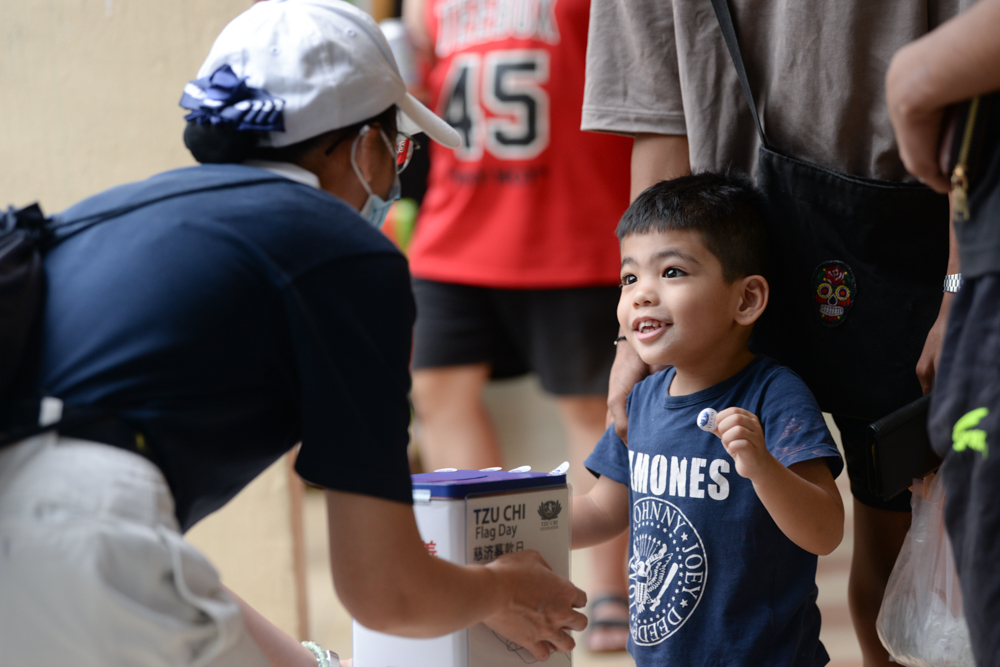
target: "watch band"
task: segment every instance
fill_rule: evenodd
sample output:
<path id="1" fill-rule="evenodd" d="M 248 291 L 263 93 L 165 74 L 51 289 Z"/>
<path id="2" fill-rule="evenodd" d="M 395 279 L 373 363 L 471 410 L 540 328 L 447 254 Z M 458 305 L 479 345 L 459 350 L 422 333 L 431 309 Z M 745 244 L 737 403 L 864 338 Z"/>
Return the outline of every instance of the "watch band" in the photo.
<path id="1" fill-rule="evenodd" d="M 962 285 L 962 276 L 961 272 L 956 274 L 950 274 L 945 276 L 943 286 L 943 291 L 953 293 L 958 292 Z"/>

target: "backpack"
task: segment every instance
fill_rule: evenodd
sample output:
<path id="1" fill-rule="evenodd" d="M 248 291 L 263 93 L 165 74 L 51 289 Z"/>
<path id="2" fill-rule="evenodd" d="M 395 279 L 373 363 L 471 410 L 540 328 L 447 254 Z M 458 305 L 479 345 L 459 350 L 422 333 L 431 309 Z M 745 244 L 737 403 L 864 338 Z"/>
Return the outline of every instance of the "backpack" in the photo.
<path id="1" fill-rule="evenodd" d="M 27 355 L 31 334 L 40 315 L 45 293 L 45 277 L 42 256 L 54 239 L 54 226 L 51 219 L 45 217 L 40 206 L 36 203 L 18 210 L 11 207 L 0 217 L 0 403 L 9 397 L 15 378 Z"/>

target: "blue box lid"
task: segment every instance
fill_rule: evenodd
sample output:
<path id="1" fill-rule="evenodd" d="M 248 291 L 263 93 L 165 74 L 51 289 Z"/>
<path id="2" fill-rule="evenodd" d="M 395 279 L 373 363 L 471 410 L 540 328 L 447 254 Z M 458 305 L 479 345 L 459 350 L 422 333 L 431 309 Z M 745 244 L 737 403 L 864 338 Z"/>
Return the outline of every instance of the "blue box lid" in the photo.
<path id="1" fill-rule="evenodd" d="M 416 474 L 411 476 L 414 492 L 422 491 L 424 496 L 428 491 L 433 498 L 463 498 L 473 495 L 521 490 L 548 488 L 566 486 L 566 475 L 537 472 L 527 472 L 519 473 L 500 471 L 457 470 Z"/>

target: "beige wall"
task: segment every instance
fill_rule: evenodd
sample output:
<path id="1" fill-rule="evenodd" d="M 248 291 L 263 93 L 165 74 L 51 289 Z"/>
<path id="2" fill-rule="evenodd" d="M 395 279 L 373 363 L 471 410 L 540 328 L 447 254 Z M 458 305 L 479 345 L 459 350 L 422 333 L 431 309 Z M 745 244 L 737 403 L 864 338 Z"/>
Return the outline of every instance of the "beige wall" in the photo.
<path id="1" fill-rule="evenodd" d="M 0 0 L 0 206 L 26 204 L 38 199 L 47 213 L 61 210 L 77 200 L 112 185 L 143 178 L 160 171 L 193 164 L 181 140 L 184 110 L 177 105 L 184 84 L 194 77 L 215 36 L 226 23 L 251 4 L 249 0 Z"/>
<path id="2" fill-rule="evenodd" d="M 40 201 L 46 213 L 59 211 L 80 199 L 108 187 L 150 176 L 160 171 L 194 164 L 181 139 L 185 112 L 177 105 L 184 84 L 195 76 L 215 37 L 227 22 L 250 5 L 250 0 L 0 0 L 0 207 Z M 286 463 L 282 459 L 224 509 L 196 526 L 189 537 L 218 566 L 224 581 L 285 630 L 299 635 L 298 600 L 295 587 L 291 511 Z"/>

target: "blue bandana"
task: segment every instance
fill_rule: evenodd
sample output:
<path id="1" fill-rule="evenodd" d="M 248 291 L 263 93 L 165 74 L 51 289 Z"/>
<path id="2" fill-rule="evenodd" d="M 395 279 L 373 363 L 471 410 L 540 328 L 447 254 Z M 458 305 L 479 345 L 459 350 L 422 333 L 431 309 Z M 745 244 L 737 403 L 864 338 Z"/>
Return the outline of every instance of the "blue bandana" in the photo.
<path id="1" fill-rule="evenodd" d="M 238 77 L 229 65 L 223 65 L 208 77 L 192 81 L 186 84 L 180 103 L 181 107 L 192 110 L 184 120 L 205 124 L 217 125 L 222 124 L 234 126 L 238 131 L 284 131 L 283 112 L 285 101 L 272 96 L 265 90 L 248 86 L 243 78 Z"/>

